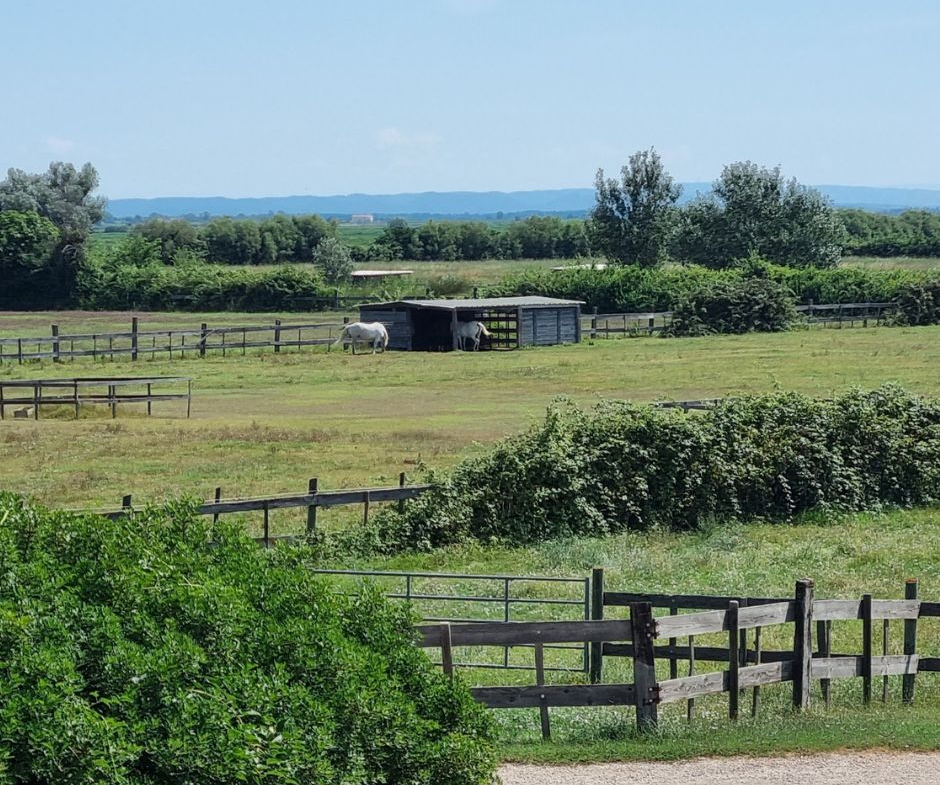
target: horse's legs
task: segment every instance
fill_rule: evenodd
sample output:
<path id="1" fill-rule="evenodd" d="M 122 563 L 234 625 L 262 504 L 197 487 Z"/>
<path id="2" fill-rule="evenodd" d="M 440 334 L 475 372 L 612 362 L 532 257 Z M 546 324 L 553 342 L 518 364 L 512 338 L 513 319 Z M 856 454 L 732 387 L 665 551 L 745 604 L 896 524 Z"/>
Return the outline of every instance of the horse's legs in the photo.
<path id="1" fill-rule="evenodd" d="M 355 355 L 356 353 L 356 343 L 354 339 L 351 343 L 352 354 Z"/>

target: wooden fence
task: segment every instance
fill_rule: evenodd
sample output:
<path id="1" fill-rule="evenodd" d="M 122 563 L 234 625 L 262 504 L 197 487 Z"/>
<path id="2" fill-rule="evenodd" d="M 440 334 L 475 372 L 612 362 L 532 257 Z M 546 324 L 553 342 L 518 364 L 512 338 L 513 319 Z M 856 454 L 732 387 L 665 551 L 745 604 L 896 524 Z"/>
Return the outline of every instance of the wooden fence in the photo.
<path id="1" fill-rule="evenodd" d="M 219 352 L 224 356 L 231 351 L 246 354 L 249 348 L 272 348 L 276 354 L 287 348 L 299 349 L 309 346 L 329 346 L 335 341 L 348 318 L 341 321 L 313 323 L 285 323 L 277 319 L 273 324 L 212 327 L 203 322 L 198 329 L 142 331 L 135 316 L 128 332 L 61 334 L 57 325 L 52 325 L 50 336 L 0 338 L 0 362 L 19 362 L 51 358 L 54 362 L 79 357 L 105 358 L 128 357 L 133 361 L 165 352 L 169 357 L 186 355 L 204 357 L 209 352 Z"/>
<path id="2" fill-rule="evenodd" d="M 646 336 L 660 333 L 672 323 L 673 311 L 654 312 L 598 313 L 596 308 L 593 313 L 582 314 L 582 334 L 591 338 L 608 338 L 622 336 Z M 886 322 L 889 316 L 896 308 L 896 303 L 887 302 L 829 304 L 815 304 L 811 300 L 807 304 L 795 306 L 797 311 L 803 316 L 805 323 L 838 327 L 860 325 L 867 328 L 870 324 L 880 325 Z"/>
<path id="3" fill-rule="evenodd" d="M 432 624 L 419 627 L 419 646 L 440 648 L 443 671 L 453 674 L 455 647 L 533 645 L 536 685 L 476 687 L 472 694 L 491 708 L 540 708 L 543 737 L 550 737 L 548 708 L 558 706 L 634 706 L 640 729 L 656 727 L 661 705 L 685 700 L 688 720 L 693 720 L 695 699 L 708 695 L 727 693 L 729 718 L 739 717 L 742 691 L 752 689 L 750 712 L 758 715 L 761 686 L 792 682 L 792 704 L 802 711 L 810 706 L 813 682 L 819 682 L 825 704 L 830 705 L 832 680 L 861 677 L 863 702 L 871 701 L 875 679 L 882 679 L 882 700 L 888 700 L 887 677 L 902 676 L 902 700 L 912 703 L 917 673 L 940 671 L 940 657 L 921 657 L 917 652 L 917 619 L 940 616 L 940 603 L 919 601 L 917 581 L 907 581 L 904 600 L 873 599 L 870 594 L 853 600 L 816 600 L 812 580 L 798 580 L 793 598 L 742 598 L 690 595 L 642 594 L 604 591 L 602 571 L 592 575 L 592 620 L 584 621 L 486 623 L 471 625 Z M 547 644 L 585 643 L 591 646 L 591 684 L 545 685 L 544 650 Z M 833 622 L 862 620 L 861 653 L 832 653 L 831 646 Z M 633 683 L 603 683 L 603 657 L 626 657 L 632 659 Z M 785 650 L 765 650 L 761 643 L 763 630 L 785 626 L 793 647 Z M 903 624 L 903 654 L 888 654 L 889 626 L 892 621 Z M 602 619 L 604 606 L 629 607 L 630 619 Z M 727 646 L 696 646 L 697 635 L 726 635 Z M 727 663 L 725 670 L 696 673 L 696 663 L 704 661 Z M 881 622 L 881 654 L 875 654 L 874 622 Z M 668 678 L 659 679 L 657 661 L 668 662 Z M 687 663 L 686 675 L 678 675 L 680 660 Z M 668 615 L 654 615 L 654 608 L 669 608 Z"/>
<path id="4" fill-rule="evenodd" d="M 106 405 L 110 407 L 112 419 L 116 417 L 119 405 L 134 404 L 145 404 L 147 416 L 151 415 L 153 402 L 176 401 L 186 401 L 186 417 L 191 415 L 192 381 L 190 377 L 94 377 L 24 380 L 0 380 L 0 419 L 5 419 L 7 407 L 14 407 L 14 417 L 32 417 L 39 421 L 42 406 L 67 406 L 73 409 L 75 418 L 80 417 L 82 405 Z M 162 389 L 155 392 L 154 386 L 175 388 L 185 384 L 185 392 Z"/>
<path id="5" fill-rule="evenodd" d="M 320 491 L 317 477 L 309 479 L 307 493 L 258 497 L 223 499 L 221 488 L 217 486 L 213 499 L 202 502 L 196 509 L 197 515 L 211 515 L 217 520 L 220 515 L 250 512 L 263 512 L 263 535 L 255 539 L 267 548 L 281 540 L 294 540 L 314 534 L 316 530 L 318 509 L 349 505 L 363 505 L 363 520 L 368 523 L 371 504 L 395 501 L 401 510 L 406 500 L 415 498 L 434 486 L 427 484 L 408 484 L 406 475 L 403 471 L 399 476 L 399 486 L 362 488 Z M 270 535 L 270 510 L 304 507 L 307 511 L 306 531 L 302 534 Z M 121 508 L 83 508 L 69 510 L 74 512 L 100 515 L 112 519 L 134 514 L 133 496 L 129 494 L 123 497 Z"/>

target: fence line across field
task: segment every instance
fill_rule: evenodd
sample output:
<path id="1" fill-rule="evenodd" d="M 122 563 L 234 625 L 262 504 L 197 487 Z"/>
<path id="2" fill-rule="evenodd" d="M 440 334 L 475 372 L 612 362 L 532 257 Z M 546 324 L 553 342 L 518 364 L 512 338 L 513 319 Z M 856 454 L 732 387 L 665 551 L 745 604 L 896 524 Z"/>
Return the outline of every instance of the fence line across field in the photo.
<path id="1" fill-rule="evenodd" d="M 812 580 L 798 580 L 793 598 L 749 598 L 604 592 L 602 570 L 593 571 L 590 621 L 537 621 L 462 625 L 446 623 L 419 626 L 419 646 L 440 649 L 443 670 L 452 675 L 455 667 L 454 648 L 464 647 L 523 645 L 533 646 L 536 685 L 473 687 L 474 698 L 492 708 L 539 708 L 543 737 L 550 738 L 549 706 L 634 706 L 639 729 L 654 728 L 658 722 L 660 704 L 685 701 L 687 719 L 694 719 L 696 699 L 709 695 L 727 693 L 729 718 L 740 717 L 742 692 L 751 688 L 750 714 L 755 717 L 760 711 L 762 686 L 792 681 L 792 702 L 798 710 L 809 709 L 814 682 L 818 682 L 825 707 L 831 706 L 832 684 L 836 679 L 861 678 L 863 703 L 870 703 L 876 678 L 881 680 L 881 701 L 888 701 L 888 676 L 901 676 L 901 697 L 906 704 L 913 701 L 917 673 L 940 671 L 940 658 L 923 656 L 917 653 L 917 627 L 919 618 L 940 616 L 940 603 L 919 601 L 917 580 L 906 581 L 904 600 L 880 600 L 866 594 L 859 600 L 817 600 Z M 544 648 L 563 643 L 579 643 L 591 646 L 591 684 L 545 684 Z M 862 620 L 862 654 L 832 652 L 832 623 Z M 602 683 L 602 660 L 607 656 L 631 658 L 633 666 L 633 683 Z M 763 630 L 792 625 L 792 648 L 766 651 L 761 643 Z M 889 654 L 889 624 L 894 621 L 903 625 L 903 654 Z M 629 606 L 630 619 L 603 619 L 604 605 Z M 697 646 L 696 642 L 701 635 L 726 635 L 726 646 Z M 726 670 L 696 672 L 696 663 L 706 661 L 727 663 Z M 668 666 L 668 677 L 663 680 L 657 672 L 657 660 Z M 874 630 L 880 627 L 881 652 L 876 652 Z M 678 662 L 687 661 L 687 675 L 679 676 Z M 687 638 L 688 646 L 677 646 L 677 638 Z M 653 614 L 656 607 L 669 609 L 667 614 Z M 706 608 L 692 613 L 678 613 L 687 608 Z"/>
<path id="2" fill-rule="evenodd" d="M 146 404 L 146 414 L 151 416 L 153 402 L 176 401 L 186 401 L 186 417 L 191 415 L 192 379 L 187 377 L 153 376 L 149 377 L 95 377 L 19 380 L 0 380 L 0 419 L 5 419 L 7 407 L 14 407 L 14 416 L 40 420 L 40 411 L 43 406 L 67 406 L 73 409 L 75 418 L 80 417 L 82 405 L 105 405 L 110 407 L 112 419 L 116 417 L 119 405 L 134 404 Z M 185 385 L 185 392 L 173 391 L 181 385 Z M 172 388 L 154 391 L 155 386 Z"/>
<path id="3" fill-rule="evenodd" d="M 249 512 L 263 512 L 263 536 L 255 539 L 266 547 L 273 545 L 282 540 L 295 540 L 313 535 L 316 531 L 318 509 L 349 505 L 363 505 L 363 523 L 368 523 L 371 504 L 396 501 L 401 511 L 405 502 L 434 487 L 429 484 L 407 484 L 407 475 L 401 472 L 398 486 L 343 489 L 327 491 L 320 490 L 317 477 L 309 479 L 307 493 L 228 499 L 223 499 L 221 487 L 216 487 L 213 499 L 202 502 L 194 511 L 199 515 L 212 515 L 216 521 L 220 515 Z M 269 514 L 274 509 L 306 508 L 307 512 L 306 528 L 304 534 L 271 535 Z M 132 494 L 123 496 L 121 508 L 72 508 L 70 512 L 100 515 L 112 519 L 118 519 L 135 513 Z"/>

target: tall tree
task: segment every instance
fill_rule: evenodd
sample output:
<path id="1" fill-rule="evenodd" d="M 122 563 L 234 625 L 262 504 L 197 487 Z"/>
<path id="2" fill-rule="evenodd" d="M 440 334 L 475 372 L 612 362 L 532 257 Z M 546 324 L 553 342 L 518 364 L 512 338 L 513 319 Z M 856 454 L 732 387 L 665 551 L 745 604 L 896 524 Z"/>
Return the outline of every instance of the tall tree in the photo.
<path id="1" fill-rule="evenodd" d="M 622 167 L 620 180 L 605 178 L 603 169 L 598 170 L 595 182 L 596 192 L 596 204 L 590 216 L 590 228 L 593 247 L 612 261 L 646 267 L 656 266 L 665 260 L 676 225 L 676 203 L 681 193 L 681 188 L 666 171 L 657 152 L 651 148 L 633 154 L 626 165 Z"/>
<path id="2" fill-rule="evenodd" d="M 836 264 L 841 256 L 844 231 L 841 219 L 828 200 L 817 190 L 801 185 L 794 179 L 785 181 L 778 166 L 768 170 L 749 161 L 730 164 L 724 168 L 711 193 L 694 201 L 683 211 L 682 226 L 677 245 L 677 253 L 683 260 L 721 268 L 755 255 L 783 265 L 828 267 Z"/>
<path id="3" fill-rule="evenodd" d="M 96 169 L 88 162 L 78 170 L 73 164 L 53 162 L 44 174 L 32 174 L 16 169 L 10 169 L 6 179 L 0 182 L 0 212 L 11 211 L 34 212 L 50 221 L 58 231 L 59 237 L 45 270 L 44 286 L 48 297 L 60 301 L 68 298 L 74 291 L 77 273 L 84 257 L 84 244 L 93 226 L 104 217 L 105 199 L 93 195 L 99 184 Z"/>

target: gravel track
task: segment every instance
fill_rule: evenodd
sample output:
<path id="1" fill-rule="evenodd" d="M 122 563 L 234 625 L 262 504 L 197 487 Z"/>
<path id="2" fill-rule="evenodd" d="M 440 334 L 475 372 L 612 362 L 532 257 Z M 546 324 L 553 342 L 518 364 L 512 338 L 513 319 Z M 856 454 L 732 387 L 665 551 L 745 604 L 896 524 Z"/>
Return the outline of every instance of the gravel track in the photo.
<path id="1" fill-rule="evenodd" d="M 938 785 L 940 781 L 940 753 L 901 753 L 881 751 L 866 751 L 772 757 L 703 758 L 676 762 L 642 762 L 549 766 L 518 764 L 505 764 L 499 771 L 504 785 L 689 785 L 730 785 L 738 783 L 752 785 L 795 783 L 802 785 Z"/>

